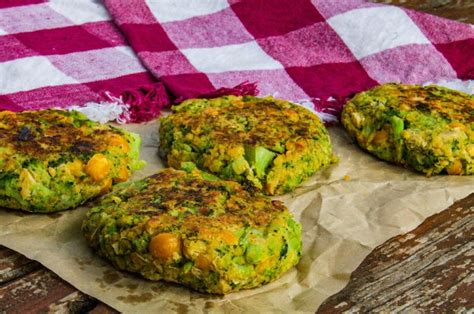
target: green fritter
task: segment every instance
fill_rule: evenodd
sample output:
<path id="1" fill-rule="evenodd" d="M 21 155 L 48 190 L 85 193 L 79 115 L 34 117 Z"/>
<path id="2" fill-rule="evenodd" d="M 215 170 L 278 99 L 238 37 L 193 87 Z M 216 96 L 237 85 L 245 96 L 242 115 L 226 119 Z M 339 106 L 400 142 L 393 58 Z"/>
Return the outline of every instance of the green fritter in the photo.
<path id="1" fill-rule="evenodd" d="M 250 190 L 261 191 L 269 195 L 283 194 L 292 190 L 309 177 L 335 160 L 327 130 L 317 116 L 306 109 L 290 102 L 269 97 L 263 98 L 248 96 L 241 97 L 233 96 L 211 99 L 190 99 L 173 108 L 173 113 L 161 119 L 160 132 L 160 154 L 170 167 L 179 169 L 183 167 L 183 163 L 192 162 L 201 169 L 214 174 L 223 179 L 230 179 L 238 181 Z"/>
<path id="2" fill-rule="evenodd" d="M 109 191 L 113 183 L 126 181 L 133 171 L 143 166 L 143 162 L 139 160 L 140 139 L 138 135 L 107 125 L 95 123 L 77 111 L 44 110 L 18 113 L 7 111 L 0 112 L 0 207 L 18 209 L 31 212 L 48 213 L 76 207 L 91 198 Z"/>
<path id="3" fill-rule="evenodd" d="M 376 87 L 368 91 L 357 94 L 345 106 L 342 113 L 342 122 L 350 135 L 355 138 L 359 145 L 368 152 L 384 160 L 422 172 L 429 176 L 438 174 L 461 175 L 474 175 L 474 96 L 439 86 L 425 86 L 396 84 L 392 83 Z"/>
<path id="4" fill-rule="evenodd" d="M 97 207 L 90 209 L 83 223 L 82 230 L 89 245 L 101 256 L 106 258 L 118 269 L 137 273 L 150 280 L 161 280 L 178 283 L 202 292 L 222 294 L 256 287 L 275 280 L 299 262 L 301 254 L 301 227 L 280 201 L 273 201 L 262 195 L 253 196 L 236 182 L 220 180 L 213 176 L 195 169 L 188 172 L 167 168 L 154 175 L 133 183 L 123 183 L 116 186 L 111 193 L 103 197 Z"/>

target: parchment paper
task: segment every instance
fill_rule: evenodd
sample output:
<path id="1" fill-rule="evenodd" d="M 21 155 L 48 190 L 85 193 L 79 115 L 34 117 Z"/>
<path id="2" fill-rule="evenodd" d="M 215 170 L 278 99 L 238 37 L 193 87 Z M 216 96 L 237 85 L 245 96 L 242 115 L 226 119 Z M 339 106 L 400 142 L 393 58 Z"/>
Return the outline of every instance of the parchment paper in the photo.
<path id="1" fill-rule="evenodd" d="M 177 285 L 148 281 L 133 275 L 116 271 L 106 261 L 94 256 L 87 246 L 80 231 L 81 222 L 87 209 L 85 207 L 50 215 L 35 215 L 0 209 L 0 243 L 38 261 L 80 290 L 106 303 L 119 311 L 139 313 L 154 312 L 261 312 L 314 312 L 327 297 L 337 292 L 345 286 L 351 273 L 374 247 L 395 235 L 409 231 L 421 223 L 425 218 L 446 208 L 455 201 L 464 197 L 474 191 L 474 177 L 439 176 L 428 178 L 423 175 L 387 164 L 368 155 L 355 146 L 340 127 L 329 127 L 335 151 L 341 162 L 314 176 L 294 192 L 280 197 L 303 225 L 303 256 L 301 262 L 280 279 L 263 287 L 232 294 L 224 297 L 198 293 Z M 140 133 L 143 139 L 142 156 L 149 164 L 134 175 L 132 179 L 138 179 L 154 172 L 163 166 L 157 154 L 157 123 L 140 125 L 126 125 L 127 129 Z"/>

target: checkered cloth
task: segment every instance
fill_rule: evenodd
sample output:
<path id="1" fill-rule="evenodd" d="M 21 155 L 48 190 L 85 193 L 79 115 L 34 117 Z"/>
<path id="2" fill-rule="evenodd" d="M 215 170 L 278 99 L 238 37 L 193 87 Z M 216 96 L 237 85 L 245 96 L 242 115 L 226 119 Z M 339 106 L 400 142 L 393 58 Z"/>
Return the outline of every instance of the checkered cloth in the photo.
<path id="1" fill-rule="evenodd" d="M 474 28 L 469 25 L 395 7 L 354 0 L 337 1 L 323 0 L 304 1 L 284 0 L 253 0 L 249 1 L 221 0 L 104 0 L 104 4 L 133 49 L 129 47 L 113 25 L 104 6 L 91 0 L 55 0 L 48 3 L 32 0 L 2 0 L 0 4 L 0 109 L 31 109 L 78 104 L 99 99 L 103 91 L 117 95 L 126 89 L 132 90 L 141 86 L 156 83 L 155 79 L 143 69 L 138 57 L 153 76 L 162 81 L 173 95 L 179 98 L 187 98 L 210 93 L 221 87 L 232 87 L 246 81 L 257 83 L 261 95 L 270 95 L 316 106 L 317 111 L 337 114 L 346 97 L 380 83 L 388 82 L 423 83 L 430 80 L 474 79 Z"/>
<path id="2" fill-rule="evenodd" d="M 57 0 L 49 2 L 30 0 L 1 0 L 0 5 L 0 108 L 17 111 L 27 109 L 40 109 L 52 107 L 68 107 L 72 105 L 81 105 L 86 102 L 104 99 L 102 93 L 108 92 L 117 96 L 126 90 L 154 84 L 158 81 L 144 68 L 120 32 L 116 27 L 104 6 L 93 1 L 83 1 Z"/>
<path id="3" fill-rule="evenodd" d="M 186 0 L 141 0 L 125 1 L 105 0 L 105 5 L 143 63 L 155 76 L 160 78 L 175 96 L 191 97 L 211 91 L 218 87 L 236 85 L 243 81 L 257 82 L 261 95 L 272 95 L 297 102 L 311 100 L 319 111 L 337 112 L 346 97 L 380 83 L 390 82 L 421 83 L 428 81 L 474 78 L 474 28 L 469 25 L 395 7 L 352 0 L 337 1 L 325 0 L 302 1 L 286 0 L 253 0 L 249 1 L 221 0 L 192 1 Z M 342 101 L 327 102 L 331 98 Z"/>

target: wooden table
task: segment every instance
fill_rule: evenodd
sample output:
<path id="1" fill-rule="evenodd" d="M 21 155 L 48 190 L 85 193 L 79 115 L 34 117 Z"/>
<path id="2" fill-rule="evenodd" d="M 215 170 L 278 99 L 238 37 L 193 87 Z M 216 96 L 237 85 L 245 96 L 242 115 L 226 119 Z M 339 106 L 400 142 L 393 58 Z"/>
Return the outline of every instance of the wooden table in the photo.
<path id="1" fill-rule="evenodd" d="M 319 309 L 317 313 L 336 313 L 344 311 L 361 312 L 373 311 L 390 312 L 395 309 L 419 309 L 431 312 L 462 312 L 467 309 L 474 309 L 474 263 L 471 256 L 474 251 L 474 193 L 440 213 L 430 217 L 413 231 L 393 238 L 376 248 L 353 273 L 349 283 L 342 291 L 328 299 Z M 113 309 L 80 292 L 35 261 L 30 260 L 11 250 L 0 246 L 0 311 L 23 313 L 44 312 L 85 313 L 117 313 Z"/>
<path id="2" fill-rule="evenodd" d="M 400 312 L 410 310 L 418 310 L 431 313 L 465 313 L 469 309 L 474 309 L 474 262 L 472 258 L 474 251 L 474 193 L 466 198 L 453 204 L 450 208 L 428 218 L 418 227 L 412 231 L 405 234 L 394 237 L 373 250 L 353 273 L 347 286 L 340 292 L 326 300 L 318 309 L 318 313 L 365 312 L 378 312 L 387 313 L 395 311 Z"/>
<path id="3" fill-rule="evenodd" d="M 69 284 L 61 279 L 56 275 L 38 263 L 27 258 L 7 248 L 0 246 L 0 313 L 36 313 L 60 312 L 65 313 L 117 313 L 116 311 L 105 305 L 93 298 L 80 292 Z"/>
<path id="4" fill-rule="evenodd" d="M 318 310 L 319 313 L 335 313 L 348 310 L 363 312 L 370 311 L 389 312 L 394 309 L 419 309 L 431 312 L 452 312 L 456 310 L 474 308 L 474 268 L 471 255 L 474 250 L 474 193 L 441 213 L 429 218 L 420 226 L 407 234 L 396 237 L 379 246 L 366 258 L 352 275 L 349 284 L 342 291 L 328 299 Z M 82 293 L 39 264 L 7 248 L 0 246 L 0 312 L 30 313 L 47 312 L 78 313 L 117 313 L 113 309 L 91 297 Z M 371 2 L 391 3 L 460 21 L 474 23 L 474 0 L 425 0 L 379 0 Z"/>
<path id="5" fill-rule="evenodd" d="M 391 4 L 421 11 L 446 18 L 463 22 L 474 24 L 474 0 L 368 0 L 371 2 Z"/>

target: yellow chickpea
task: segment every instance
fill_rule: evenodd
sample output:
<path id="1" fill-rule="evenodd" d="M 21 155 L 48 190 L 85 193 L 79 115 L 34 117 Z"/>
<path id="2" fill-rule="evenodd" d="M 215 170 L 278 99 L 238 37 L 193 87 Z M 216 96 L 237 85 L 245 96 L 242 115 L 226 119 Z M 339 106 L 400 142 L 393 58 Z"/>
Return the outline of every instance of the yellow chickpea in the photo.
<path id="1" fill-rule="evenodd" d="M 221 231 L 220 234 L 221 239 L 223 239 L 226 244 L 232 245 L 237 244 L 238 240 L 238 239 L 232 232 L 224 230 L 225 231 Z"/>
<path id="2" fill-rule="evenodd" d="M 95 154 L 88 162 L 85 168 L 86 173 L 96 182 L 102 181 L 105 177 L 106 178 L 109 173 L 111 168 L 110 163 L 104 155 L 99 153 L 100 154 Z"/>
<path id="3" fill-rule="evenodd" d="M 126 167 L 121 167 L 118 172 L 118 174 L 116 178 L 115 179 L 116 182 L 126 182 L 129 177 L 129 172 Z"/>
<path id="4" fill-rule="evenodd" d="M 209 270 L 211 266 L 211 262 L 210 261 L 207 257 L 203 255 L 199 255 L 196 259 L 195 263 L 198 268 L 205 271 Z"/>
<path id="5" fill-rule="evenodd" d="M 474 157 L 474 144 L 468 144 L 467 147 L 467 151 L 469 155 L 469 156 Z"/>
<path id="6" fill-rule="evenodd" d="M 382 130 L 375 132 L 372 142 L 375 144 L 381 144 L 387 141 L 388 137 L 388 135 L 387 131 L 383 130 Z"/>
<path id="7" fill-rule="evenodd" d="M 229 148 L 227 152 L 229 156 L 233 157 L 237 157 L 242 156 L 245 152 L 243 147 L 241 146 L 234 146 L 230 148 Z"/>
<path id="8" fill-rule="evenodd" d="M 462 171 L 462 164 L 460 160 L 458 159 L 456 160 L 455 160 L 453 164 L 447 169 L 447 173 L 450 175 L 457 175 L 461 173 Z"/>
<path id="9" fill-rule="evenodd" d="M 102 182 L 102 187 L 100 192 L 101 194 L 105 194 L 105 193 L 109 192 L 112 186 L 112 179 L 110 178 L 108 178 Z"/>
<path id="10" fill-rule="evenodd" d="M 0 118 L 2 118 L 9 115 L 14 115 L 14 112 L 6 110 L 2 111 L 0 111 Z"/>
<path id="11" fill-rule="evenodd" d="M 119 147 L 124 153 L 128 153 L 130 150 L 129 144 L 128 143 L 124 137 L 117 134 L 113 134 L 108 137 L 108 141 L 109 146 L 115 147 Z"/>
<path id="12" fill-rule="evenodd" d="M 218 110 L 215 108 L 211 107 L 204 109 L 204 113 L 213 117 L 217 116 L 218 114 Z"/>
<path id="13" fill-rule="evenodd" d="M 451 127 L 449 128 L 457 129 L 463 131 L 466 129 L 466 126 L 463 124 L 457 121 L 454 121 L 456 122 L 452 122 L 449 126 Z"/>
<path id="14" fill-rule="evenodd" d="M 299 116 L 297 112 L 293 110 L 289 109 L 288 109 L 284 111 L 285 116 L 287 116 L 290 121 L 293 122 L 298 122 L 299 120 Z"/>
<path id="15" fill-rule="evenodd" d="M 82 176 L 84 174 L 83 169 L 84 168 L 83 163 L 79 160 L 74 160 L 74 161 L 68 164 L 68 167 L 69 171 L 73 176 L 78 177 Z"/>
<path id="16" fill-rule="evenodd" d="M 178 257 L 181 255 L 181 242 L 180 238 L 176 235 L 172 233 L 160 233 L 152 238 L 149 244 L 148 250 L 153 257 L 160 259 L 164 261 L 168 261 Z"/>

